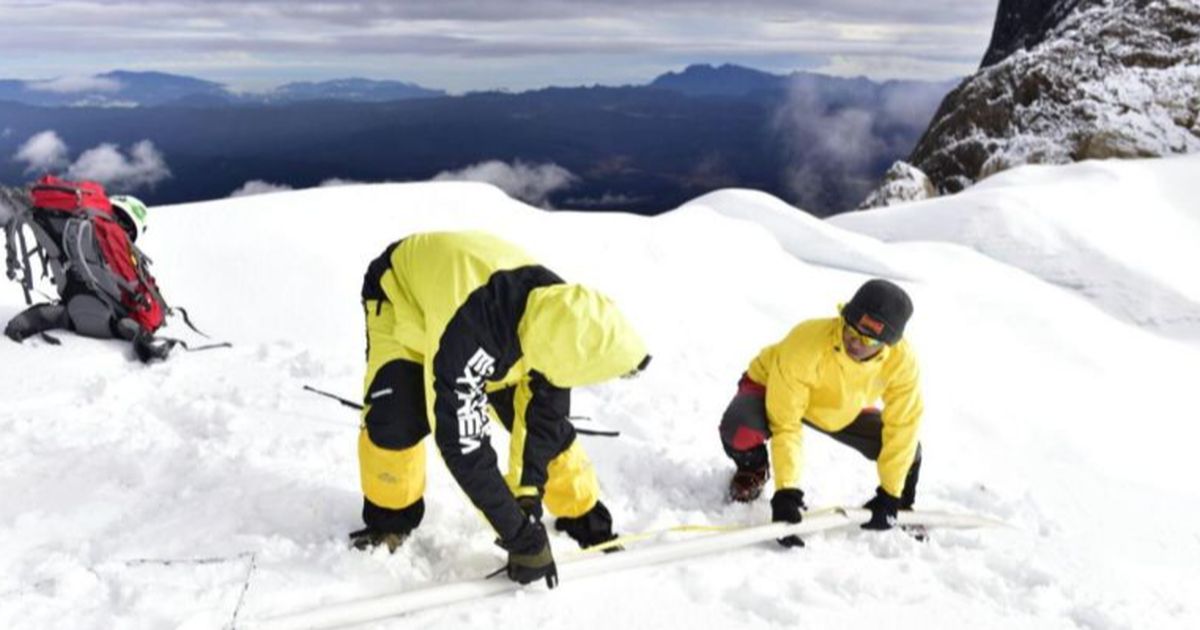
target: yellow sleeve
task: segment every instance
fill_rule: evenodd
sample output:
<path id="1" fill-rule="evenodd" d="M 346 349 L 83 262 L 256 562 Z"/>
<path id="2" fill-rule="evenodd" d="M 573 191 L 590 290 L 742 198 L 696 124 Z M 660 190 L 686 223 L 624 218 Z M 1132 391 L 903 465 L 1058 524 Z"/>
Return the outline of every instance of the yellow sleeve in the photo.
<path id="1" fill-rule="evenodd" d="M 802 366 L 810 360 L 811 354 L 805 347 L 804 338 L 795 330 L 776 347 L 767 366 L 766 403 L 771 440 L 770 449 L 777 489 L 790 488 L 799 488 L 803 459 L 803 428 L 802 421 L 809 404 L 811 384 Z"/>
<path id="2" fill-rule="evenodd" d="M 882 434 L 882 447 L 877 464 L 880 485 L 890 496 L 899 497 L 902 493 L 905 477 L 913 461 L 918 443 L 918 432 L 923 411 L 923 404 L 919 387 L 919 372 L 915 358 L 906 347 L 893 374 L 889 376 L 883 395 L 884 408 L 882 414 L 883 429 Z"/>

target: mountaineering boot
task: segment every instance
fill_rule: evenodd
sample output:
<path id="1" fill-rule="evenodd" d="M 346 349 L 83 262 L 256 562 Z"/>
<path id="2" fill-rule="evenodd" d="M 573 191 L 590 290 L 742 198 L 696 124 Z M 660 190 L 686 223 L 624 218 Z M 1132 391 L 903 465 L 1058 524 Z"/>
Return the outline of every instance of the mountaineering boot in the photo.
<path id="1" fill-rule="evenodd" d="M 421 497 L 414 504 L 403 508 L 394 509 L 376 505 L 364 496 L 363 503 L 362 517 L 366 527 L 349 534 L 352 547 L 359 550 L 369 550 L 385 545 L 390 552 L 395 552 L 423 520 L 426 505 Z"/>
<path id="2" fill-rule="evenodd" d="M 149 363 L 155 360 L 165 360 L 173 348 L 176 343 L 172 340 L 155 338 L 153 335 L 144 331 L 140 331 L 133 339 L 133 347 L 136 355 L 139 360 L 144 363 Z"/>
<path id="3" fill-rule="evenodd" d="M 602 502 L 597 501 L 593 508 L 579 517 L 559 517 L 555 522 L 555 528 L 566 533 L 584 549 L 605 543 L 614 540 L 618 536 L 612 532 L 612 519 L 611 514 Z M 606 552 L 619 551 L 620 547 L 605 548 Z"/>
<path id="4" fill-rule="evenodd" d="M 729 490 L 730 499 L 737 502 L 749 502 L 758 498 L 761 494 L 766 482 L 770 476 L 768 463 L 757 467 L 738 467 L 731 480 Z"/>
<path id="5" fill-rule="evenodd" d="M 385 545 L 390 553 L 395 551 L 408 537 L 409 533 L 388 532 L 368 527 L 350 533 L 351 546 L 358 550 L 370 550 Z"/>

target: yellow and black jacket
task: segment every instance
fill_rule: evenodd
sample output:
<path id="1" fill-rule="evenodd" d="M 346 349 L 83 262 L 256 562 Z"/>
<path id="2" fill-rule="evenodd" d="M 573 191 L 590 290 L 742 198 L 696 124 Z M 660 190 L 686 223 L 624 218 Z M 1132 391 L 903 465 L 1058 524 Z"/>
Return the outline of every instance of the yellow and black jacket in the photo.
<path id="1" fill-rule="evenodd" d="M 389 246 L 367 271 L 363 295 L 368 314 L 368 343 L 388 344 L 386 351 L 368 351 L 368 372 L 380 369 L 385 362 L 399 359 L 421 365 L 424 373 L 426 417 L 440 451 L 452 475 L 502 538 L 514 536 L 524 520 L 512 494 L 535 494 L 547 483 L 547 465 L 574 437 L 574 429 L 566 419 L 569 409 L 569 388 L 600 382 L 633 371 L 648 354 L 640 338 L 609 299 L 590 289 L 565 282 L 514 245 L 480 231 L 415 234 Z M 488 391 L 513 388 L 514 438 L 522 452 L 510 456 L 509 483 L 501 476 L 489 437 Z M 364 490 L 370 498 L 368 474 L 364 471 Z M 370 330 L 372 320 L 390 330 Z M 371 318 L 389 309 L 388 318 Z"/>
<path id="2" fill-rule="evenodd" d="M 902 340 L 866 361 L 856 361 L 844 351 L 842 339 L 843 323 L 841 317 L 805 321 L 793 328 L 783 340 L 763 349 L 752 362 L 747 373 L 750 379 L 766 388 L 766 404 L 771 440 L 771 455 L 778 489 L 799 487 L 803 457 L 803 421 L 807 421 L 828 432 L 837 432 L 849 425 L 863 409 L 882 399 L 882 448 L 877 464 L 880 486 L 892 496 L 899 496 L 918 445 L 917 434 L 923 410 L 916 357 L 907 340 Z"/>

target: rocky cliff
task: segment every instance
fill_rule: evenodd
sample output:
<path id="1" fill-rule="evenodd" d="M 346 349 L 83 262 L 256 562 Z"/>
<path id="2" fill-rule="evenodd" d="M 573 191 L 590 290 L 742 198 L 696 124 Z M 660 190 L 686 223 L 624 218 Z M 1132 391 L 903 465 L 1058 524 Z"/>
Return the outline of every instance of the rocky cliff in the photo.
<path id="1" fill-rule="evenodd" d="M 993 36 L 980 70 L 947 95 L 908 161 L 929 176 L 937 190 L 953 193 L 997 171 L 1027 163 L 1061 163 L 1091 159 L 1147 157 L 1200 151 L 1200 5 L 1194 0 L 1001 0 Z"/>

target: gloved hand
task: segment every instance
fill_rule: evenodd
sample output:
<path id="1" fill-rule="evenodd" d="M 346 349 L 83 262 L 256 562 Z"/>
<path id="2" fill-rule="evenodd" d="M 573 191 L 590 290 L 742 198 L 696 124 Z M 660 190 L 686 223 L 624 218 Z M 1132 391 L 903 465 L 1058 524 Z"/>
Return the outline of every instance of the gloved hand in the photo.
<path id="1" fill-rule="evenodd" d="M 543 515 L 543 504 L 540 496 L 532 495 L 534 496 L 522 496 L 516 498 L 518 505 L 527 518 L 532 518 L 540 521 Z"/>
<path id="2" fill-rule="evenodd" d="M 508 552 L 508 563 L 506 567 L 506 575 L 512 580 L 521 584 L 528 584 L 545 577 L 547 587 L 553 589 L 558 583 L 557 571 L 546 532 L 541 522 L 535 519 L 528 519 L 514 537 L 501 543 Z"/>
<path id="3" fill-rule="evenodd" d="M 603 544 L 616 539 L 617 535 L 613 531 L 611 514 L 607 508 L 601 501 L 597 501 L 594 507 L 584 514 L 577 517 L 560 517 L 555 520 L 555 530 L 565 532 L 584 549 Z M 623 550 L 619 545 L 605 548 L 605 553 Z"/>
<path id="4" fill-rule="evenodd" d="M 900 498 L 890 495 L 881 487 L 877 487 L 876 496 L 864 504 L 864 508 L 871 510 L 872 514 L 871 520 L 861 526 L 864 530 L 889 530 L 896 524 L 900 502 Z"/>
<path id="5" fill-rule="evenodd" d="M 387 532 L 370 526 L 350 533 L 349 537 L 353 548 L 366 551 L 384 545 L 388 548 L 389 553 L 393 552 L 408 538 L 409 532 Z"/>
<path id="6" fill-rule="evenodd" d="M 802 519 L 802 511 L 808 509 L 803 500 L 804 492 L 794 488 L 777 490 L 771 500 L 772 512 L 772 518 L 774 522 L 800 523 Z M 801 547 L 806 545 L 799 536 L 793 534 L 777 539 L 778 543 L 786 548 Z"/>

